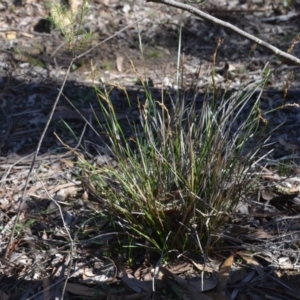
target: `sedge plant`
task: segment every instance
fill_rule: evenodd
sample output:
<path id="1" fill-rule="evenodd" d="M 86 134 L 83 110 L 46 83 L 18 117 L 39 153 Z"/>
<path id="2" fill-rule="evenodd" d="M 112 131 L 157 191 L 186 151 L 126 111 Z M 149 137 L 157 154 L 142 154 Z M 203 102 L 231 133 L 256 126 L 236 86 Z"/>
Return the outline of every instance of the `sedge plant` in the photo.
<path id="1" fill-rule="evenodd" d="M 254 184 L 256 179 L 251 173 L 256 162 L 256 154 L 263 145 L 258 133 L 260 118 L 259 106 L 260 96 L 269 75 L 268 67 L 262 73 L 260 81 L 246 86 L 241 90 L 230 95 L 219 96 L 213 81 L 212 92 L 208 92 L 199 108 L 199 99 L 195 96 L 192 100 L 186 99 L 177 91 L 176 100 L 166 99 L 162 92 L 162 99 L 154 99 L 145 82 L 144 84 L 145 102 L 139 104 L 139 124 L 130 122 L 130 115 L 126 125 L 120 123 L 110 97 L 110 91 L 105 88 L 102 92 L 96 88 L 99 98 L 99 103 L 107 121 L 99 124 L 106 136 L 106 146 L 117 162 L 117 166 L 105 165 L 100 168 L 91 166 L 88 162 L 82 162 L 81 166 L 85 171 L 93 191 L 120 230 L 127 232 L 131 247 L 146 247 L 162 254 L 174 250 L 181 252 L 187 251 L 202 251 L 212 245 L 211 233 L 220 230 L 227 221 L 239 202 Z M 178 69 L 179 70 L 181 45 L 179 42 Z M 177 76 L 177 86 L 180 86 L 180 75 L 178 71 Z M 128 126 L 133 135 L 128 136 Z M 143 52 L 142 45 L 140 37 L 141 54 Z M 181 33 L 178 39 L 181 43 Z M 127 246 L 125 241 L 121 246 Z"/>
<path id="2" fill-rule="evenodd" d="M 86 162 L 81 165 L 89 179 L 96 193 L 115 223 L 132 237 L 137 237 L 131 245 L 148 247 L 159 252 L 175 249 L 180 252 L 187 250 L 196 251 L 202 248 L 196 240 L 207 245 L 211 232 L 220 230 L 240 200 L 254 183 L 255 177 L 251 176 L 251 171 L 256 161 L 255 153 L 261 148 L 262 142 L 253 147 L 259 124 L 259 95 L 253 100 L 254 94 L 263 89 L 266 78 L 262 78 L 261 82 L 251 84 L 228 98 L 218 99 L 208 94 L 202 103 L 202 109 L 196 109 L 196 99 L 187 105 L 183 105 L 178 101 L 179 107 L 167 107 L 164 102 L 153 99 L 151 94 L 145 85 L 146 102 L 139 107 L 140 125 L 133 125 L 128 121 L 134 135 L 129 138 L 119 121 L 109 96 L 109 91 L 98 91 L 100 105 L 106 117 L 106 124 L 100 123 L 108 138 L 107 147 L 117 161 L 117 166 L 106 165 L 99 168 L 93 167 Z"/>

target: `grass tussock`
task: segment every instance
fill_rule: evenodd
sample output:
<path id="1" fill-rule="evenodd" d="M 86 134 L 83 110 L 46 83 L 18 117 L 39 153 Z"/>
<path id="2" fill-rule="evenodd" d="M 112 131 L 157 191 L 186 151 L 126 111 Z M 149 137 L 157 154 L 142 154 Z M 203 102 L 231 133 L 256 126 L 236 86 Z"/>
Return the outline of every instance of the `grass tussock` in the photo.
<path id="1" fill-rule="evenodd" d="M 147 102 L 140 106 L 140 125 L 131 125 L 129 120 L 128 124 L 134 133 L 134 138 L 128 139 L 119 123 L 108 93 L 100 93 L 100 105 L 107 118 L 107 123 L 103 128 L 107 133 L 110 142 L 108 146 L 118 163 L 117 167 L 108 165 L 98 168 L 93 167 L 85 161 L 82 166 L 96 192 L 103 202 L 105 208 L 117 225 L 128 233 L 131 238 L 131 247 L 144 246 L 160 252 L 175 250 L 181 252 L 186 250 L 195 251 L 202 251 L 212 244 L 211 233 L 218 231 L 229 219 L 239 201 L 253 184 L 255 177 L 251 176 L 251 169 L 255 162 L 254 154 L 263 144 L 249 147 L 256 137 L 259 120 L 258 98 L 253 102 L 253 95 L 257 89 L 261 90 L 264 83 L 263 81 L 250 86 L 226 99 L 215 99 L 213 95 L 207 96 L 200 111 L 196 109 L 195 101 L 186 106 L 183 99 L 167 109 L 164 101 L 155 101 L 145 86 Z M 253 107 L 245 115 L 244 106 Z"/>

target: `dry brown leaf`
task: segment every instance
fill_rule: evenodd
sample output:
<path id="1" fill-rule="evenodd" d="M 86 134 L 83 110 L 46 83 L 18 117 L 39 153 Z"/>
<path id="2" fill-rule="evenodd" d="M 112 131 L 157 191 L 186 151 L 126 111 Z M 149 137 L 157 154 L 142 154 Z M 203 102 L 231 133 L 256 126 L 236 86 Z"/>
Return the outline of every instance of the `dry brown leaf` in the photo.
<path id="1" fill-rule="evenodd" d="M 69 159 L 61 159 L 61 163 L 63 166 L 63 168 L 69 168 L 73 169 L 74 167 L 74 161 L 73 161 Z"/>
<path id="2" fill-rule="evenodd" d="M 77 188 L 75 186 L 71 186 L 67 188 L 62 188 L 62 189 L 58 191 L 54 198 L 57 200 L 62 201 L 63 201 L 70 196 L 72 196 L 76 195 L 77 191 Z"/>
<path id="3" fill-rule="evenodd" d="M 10 203 L 8 199 L 7 198 L 3 198 L 1 199 L 0 200 L 0 205 L 1 211 L 5 211 L 10 207 Z"/>
<path id="4" fill-rule="evenodd" d="M 191 259 L 190 259 L 193 264 L 199 271 L 203 271 L 205 270 L 207 272 L 212 273 L 216 270 L 213 270 L 213 268 L 209 266 L 202 264 L 200 264 L 196 262 Z"/>
<path id="5" fill-rule="evenodd" d="M 180 264 L 170 269 L 168 269 L 171 273 L 175 274 L 179 274 L 183 273 L 187 271 L 191 271 L 192 269 L 192 264 L 188 263 L 183 263 L 181 264 Z"/>
<path id="6" fill-rule="evenodd" d="M 260 266 L 260 265 L 257 261 L 251 254 L 244 252 L 241 251 L 237 253 L 241 258 L 245 260 L 247 264 L 255 266 Z"/>
<path id="7" fill-rule="evenodd" d="M 153 279 L 153 277 L 150 269 L 148 268 L 143 268 L 141 267 L 137 269 L 134 273 L 134 277 L 139 280 L 145 281 L 149 281 Z"/>
<path id="8" fill-rule="evenodd" d="M 44 229 L 43 231 L 42 238 L 43 240 L 47 240 L 48 239 L 48 235 Z"/>
<path id="9" fill-rule="evenodd" d="M 222 287 L 226 287 L 229 276 L 229 273 L 232 265 L 234 261 L 234 256 L 232 255 L 226 259 L 222 265 L 219 274 L 219 278 L 220 284 Z"/>
<path id="10" fill-rule="evenodd" d="M 6 38 L 9 40 L 13 40 L 17 38 L 17 33 L 15 31 L 11 31 L 6 33 Z"/>
<path id="11" fill-rule="evenodd" d="M 86 267 L 85 269 L 84 267 L 83 278 L 84 280 L 88 279 L 90 277 L 94 277 L 95 275 L 93 272 L 92 268 L 90 268 Z"/>

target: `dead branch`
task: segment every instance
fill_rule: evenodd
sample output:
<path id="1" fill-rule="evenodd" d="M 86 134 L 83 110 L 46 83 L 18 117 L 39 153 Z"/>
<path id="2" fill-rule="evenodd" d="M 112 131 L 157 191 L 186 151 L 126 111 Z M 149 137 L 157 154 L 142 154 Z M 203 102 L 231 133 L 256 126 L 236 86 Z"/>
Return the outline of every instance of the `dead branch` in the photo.
<path id="1" fill-rule="evenodd" d="M 259 45 L 260 45 L 274 53 L 276 55 L 280 57 L 285 61 L 291 62 L 295 64 L 300 65 L 300 59 L 286 52 L 282 51 L 268 43 L 248 33 L 229 23 L 221 20 L 192 6 L 187 4 L 177 2 L 173 0 L 146 0 L 147 2 L 151 2 L 160 3 L 187 11 L 197 16 L 207 20 L 216 24 L 223 27 L 227 28 Z"/>

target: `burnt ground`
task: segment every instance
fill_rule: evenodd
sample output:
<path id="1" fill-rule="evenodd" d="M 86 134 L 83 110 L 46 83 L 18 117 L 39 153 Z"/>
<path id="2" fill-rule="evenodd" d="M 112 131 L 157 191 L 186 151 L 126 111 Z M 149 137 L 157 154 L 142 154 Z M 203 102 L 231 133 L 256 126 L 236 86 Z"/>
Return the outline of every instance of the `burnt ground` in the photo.
<path id="1" fill-rule="evenodd" d="M 268 122 L 267 131 L 272 133 L 264 152 L 272 150 L 270 165 L 285 162 L 293 165 L 294 174 L 298 173 L 300 106 L 299 67 L 284 64 L 273 54 L 232 32 L 178 10 L 162 6 L 159 10 L 142 21 L 105 42 L 84 57 L 76 61 L 68 78 L 65 88 L 42 146 L 37 166 L 38 174 L 46 176 L 48 190 L 54 195 L 65 188 L 66 178 L 74 174 L 74 157 L 54 135 L 54 131 L 66 145 L 74 148 L 78 143 L 78 137 L 83 131 L 82 150 L 92 153 L 105 139 L 93 118 L 93 110 L 102 118 L 94 85 L 102 89 L 106 86 L 110 94 L 120 120 L 125 117 L 136 118 L 136 102 L 145 100 L 145 94 L 139 80 L 149 80 L 151 93 L 160 101 L 164 87 L 166 98 L 175 98 L 177 93 L 176 73 L 180 19 L 183 23 L 182 32 L 180 92 L 187 100 L 196 96 L 200 107 L 210 83 L 213 64 L 213 55 L 220 40 L 215 66 L 216 74 L 215 81 L 221 91 L 227 89 L 238 92 L 244 85 L 261 79 L 263 69 L 268 62 L 271 72 L 266 89 L 261 97 L 261 114 Z M 42 0 L 8 2 L 0 1 L 0 38 L 1 44 L 0 79 L 1 100 L 0 123 L 1 201 L 2 253 L 8 242 L 9 225 L 13 222 L 18 201 L 32 157 L 72 56 L 61 33 L 57 30 L 50 31 L 47 19 L 49 11 Z M 51 243 L 62 238 L 62 233 L 56 232 L 61 225 L 59 221 L 51 223 L 52 219 L 59 219 L 58 213 L 40 216 L 41 212 L 51 205 L 37 179 L 32 179 L 27 195 L 29 204 L 23 208 L 24 218 L 20 223 L 27 224 L 38 218 L 38 225 L 30 225 L 24 235 L 16 240 L 2 264 L 7 264 L 0 285 L 5 299 L 28 299 L 44 288 L 58 281 L 64 273 L 55 263 L 55 258 L 59 260 L 68 259 Z M 293 44 L 300 31 L 299 13 L 292 7 L 283 7 L 282 1 L 245 1 L 244 5 L 232 0 L 229 7 L 220 2 L 212 1 L 203 8 L 213 15 L 229 22 L 285 51 Z M 257 263 L 263 271 L 253 274 L 254 278 L 259 278 L 255 285 L 249 278 L 248 287 L 232 282 L 228 289 L 232 293 L 240 287 L 239 299 L 263 299 L 267 295 L 276 295 L 277 299 L 297 299 L 298 255 L 297 221 L 293 221 L 293 229 L 281 229 L 292 236 L 285 241 L 292 253 L 287 254 L 286 245 L 274 251 L 268 261 L 265 256 L 258 263 L 246 261 L 251 267 Z M 91 1 L 87 18 L 83 25 L 84 29 L 93 32 L 93 38 L 77 54 L 105 39 L 155 9 L 157 4 L 142 4 L 126 1 L 121 4 L 117 1 Z M 63 207 L 66 215 L 70 210 L 77 218 L 71 225 L 78 228 L 88 214 L 93 215 L 99 209 L 98 204 L 76 203 L 71 205 Z M 258 240 L 263 243 L 270 238 L 266 233 L 275 212 L 271 209 L 269 216 L 257 216 L 263 225 L 246 238 L 249 245 L 256 245 Z M 103 262 L 104 251 L 81 245 L 76 252 L 77 264 L 83 264 L 83 257 L 88 257 L 95 271 L 95 257 Z M 69 285 L 67 291 L 71 298 L 73 294 L 88 298 L 99 290 L 93 286 L 82 294 L 74 288 L 86 286 L 81 273 Z M 63 197 L 63 201 L 82 191 L 78 180 Z M 109 280 L 90 279 L 97 287 L 100 282 L 118 282 L 116 272 L 112 267 Z M 70 104 L 68 100 L 92 123 L 98 134 L 88 127 L 84 129 L 85 122 Z M 48 260 L 42 272 L 29 268 Z M 55 234 L 49 234 L 47 246 L 41 241 L 46 238 L 39 233 L 44 230 Z M 300 46 L 296 42 L 291 53 L 300 58 Z M 24 279 L 28 288 L 22 298 L 20 291 L 24 285 L 20 278 Z M 116 295 L 125 290 L 129 298 L 134 296 L 123 286 Z M 131 102 L 129 107 L 126 94 L 118 84 L 124 86 Z M 52 250 L 51 254 L 42 255 L 43 249 Z M 275 211 L 285 214 L 284 205 Z M 276 243 L 283 243 L 282 238 L 273 233 L 277 238 Z M 140 49 L 139 35 L 142 39 L 143 56 Z M 77 138 L 67 128 L 64 122 L 76 133 Z M 19 281 L 6 278 L 13 274 Z M 108 295 L 106 291 L 99 295 L 105 299 Z M 26 262 L 20 263 L 20 252 Z M 275 109 L 285 104 L 293 104 L 280 109 Z M 283 290 L 282 298 L 278 295 L 277 290 Z M 104 224 L 97 224 L 99 232 Z M 51 296 L 59 292 L 53 288 Z M 35 240 L 34 248 L 29 240 Z M 272 281 L 266 274 L 272 273 Z M 294 207 L 294 215 L 299 211 Z M 240 227 L 247 225 L 241 221 Z M 181 273 L 186 276 L 186 270 Z M 282 284 L 287 284 L 292 290 Z"/>

